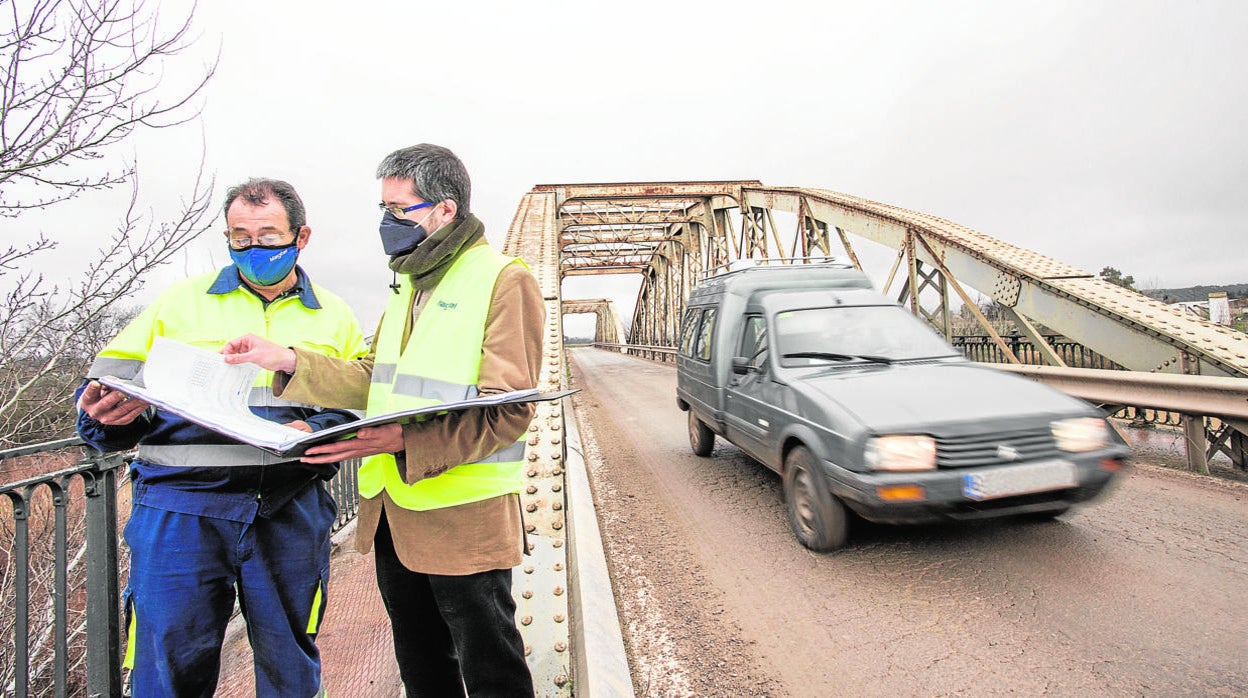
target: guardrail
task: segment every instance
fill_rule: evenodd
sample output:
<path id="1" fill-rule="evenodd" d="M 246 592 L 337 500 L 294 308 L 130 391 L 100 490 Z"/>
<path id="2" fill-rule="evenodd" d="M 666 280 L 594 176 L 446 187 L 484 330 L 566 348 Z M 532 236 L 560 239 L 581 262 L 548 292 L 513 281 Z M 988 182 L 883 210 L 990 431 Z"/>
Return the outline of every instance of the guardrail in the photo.
<path id="1" fill-rule="evenodd" d="M 1189 470 L 1209 474 L 1208 461 L 1219 453 L 1225 454 L 1237 469 L 1248 470 L 1248 392 L 1248 380 L 1237 378 L 1045 366 L 992 364 L 996 368 L 1038 380 L 1074 396 L 1103 406 L 1112 413 L 1150 408 L 1179 414 L 1184 435 Z"/>
<path id="2" fill-rule="evenodd" d="M 0 492 L 11 504 L 11 518 L 0 517 L 0 547 L 0 578 L 0 632 L 13 652 L 0 655 L 0 694 L 20 698 L 32 695 L 68 695 L 115 696 L 122 694 L 122 640 L 120 589 L 128 571 L 128 560 L 119 551 L 119 533 L 129 513 L 128 480 L 123 470 L 130 453 L 105 454 L 84 447 L 80 439 L 73 438 L 0 451 L 0 463 L 11 467 L 19 462 L 32 476 L 0 486 Z M 357 461 L 349 461 L 326 486 L 338 504 L 339 516 L 332 530 L 336 531 L 349 523 L 358 510 Z M 73 463 L 66 468 L 56 461 Z"/>
<path id="3" fill-rule="evenodd" d="M 651 345 L 637 345 L 594 342 L 592 346 L 615 350 L 644 358 L 666 362 L 675 362 L 676 348 Z"/>

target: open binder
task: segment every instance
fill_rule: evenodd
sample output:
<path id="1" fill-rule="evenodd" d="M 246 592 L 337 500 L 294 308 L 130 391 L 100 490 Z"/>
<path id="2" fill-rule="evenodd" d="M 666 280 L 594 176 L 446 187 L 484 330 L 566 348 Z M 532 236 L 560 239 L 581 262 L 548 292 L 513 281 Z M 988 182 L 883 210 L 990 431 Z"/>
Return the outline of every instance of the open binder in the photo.
<path id="1" fill-rule="evenodd" d="M 361 428 L 393 423 L 406 424 L 449 412 L 508 404 L 557 400 L 577 391 L 571 390 L 544 393 L 534 389 L 479 396 L 475 398 L 398 411 L 366 418 L 310 433 L 269 421 L 254 415 L 247 406 L 247 398 L 261 368 L 253 364 L 227 364 L 219 354 L 161 337 L 156 337 L 144 366 L 142 383 L 106 375 L 98 380 L 101 384 L 135 397 L 214 431 L 280 456 L 295 458 L 314 445 L 351 438 Z"/>

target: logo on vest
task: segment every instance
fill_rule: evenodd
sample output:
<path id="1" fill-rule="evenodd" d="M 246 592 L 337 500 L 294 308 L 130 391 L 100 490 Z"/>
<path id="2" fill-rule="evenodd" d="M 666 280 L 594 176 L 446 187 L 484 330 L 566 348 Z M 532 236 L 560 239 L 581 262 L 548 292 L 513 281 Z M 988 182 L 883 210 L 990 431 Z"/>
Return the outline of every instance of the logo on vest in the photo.
<path id="1" fill-rule="evenodd" d="M 452 310 L 457 307 L 458 303 L 454 302 L 449 302 L 439 300 L 438 305 L 439 307 L 445 310 Z"/>

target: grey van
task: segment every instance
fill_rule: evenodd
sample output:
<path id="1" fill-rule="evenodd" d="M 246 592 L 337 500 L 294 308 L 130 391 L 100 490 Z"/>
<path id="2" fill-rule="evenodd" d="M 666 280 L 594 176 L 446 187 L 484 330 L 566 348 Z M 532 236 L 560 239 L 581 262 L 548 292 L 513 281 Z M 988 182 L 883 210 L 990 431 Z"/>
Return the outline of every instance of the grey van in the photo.
<path id="1" fill-rule="evenodd" d="M 1124 465 L 1131 451 L 1097 408 L 1039 383 L 969 361 L 917 317 L 874 290 L 862 271 L 834 263 L 745 268 L 710 278 L 693 289 L 683 312 L 677 360 L 677 404 L 688 413 L 689 444 L 698 456 L 710 456 L 717 435 L 781 475 L 790 525 L 801 544 L 816 551 L 834 550 L 847 542 L 852 514 L 877 522 L 902 523 L 1009 516 L 1054 517 L 1102 492 Z"/>

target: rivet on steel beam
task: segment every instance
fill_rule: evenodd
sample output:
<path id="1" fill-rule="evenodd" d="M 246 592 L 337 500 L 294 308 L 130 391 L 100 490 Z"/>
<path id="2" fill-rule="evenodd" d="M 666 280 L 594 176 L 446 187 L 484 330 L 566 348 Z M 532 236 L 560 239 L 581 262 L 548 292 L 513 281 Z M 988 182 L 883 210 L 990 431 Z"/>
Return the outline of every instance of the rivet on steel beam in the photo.
<path id="1" fill-rule="evenodd" d="M 553 616 L 553 620 L 557 623 L 561 623 L 565 620 L 565 616 L 562 614 L 556 614 Z"/>
<path id="2" fill-rule="evenodd" d="M 568 683 L 568 678 L 565 674 L 560 674 L 555 677 L 554 682 L 556 686 L 561 688 Z"/>
<path id="3" fill-rule="evenodd" d="M 534 452 L 530 452 L 528 455 L 528 460 L 532 461 L 536 461 L 538 458 L 538 454 Z"/>
<path id="4" fill-rule="evenodd" d="M 537 445 L 540 441 L 540 437 L 534 435 L 529 438 L 527 443 L 530 445 Z"/>
<path id="5" fill-rule="evenodd" d="M 555 483 L 551 488 L 552 493 L 553 492 L 557 492 L 561 491 L 562 487 L 559 483 Z"/>
<path id="6" fill-rule="evenodd" d="M 530 514 L 536 511 L 538 507 L 536 503 L 530 503 L 526 505 L 526 509 Z"/>
<path id="7" fill-rule="evenodd" d="M 563 473 L 562 469 L 556 467 L 556 468 L 552 469 L 551 474 L 553 476 L 558 476 L 562 474 Z"/>
<path id="8" fill-rule="evenodd" d="M 564 589 L 560 586 L 556 586 L 553 590 L 554 595 L 559 596 L 560 596 L 564 593 Z"/>
<path id="9" fill-rule="evenodd" d="M 531 645 L 526 644 L 525 646 L 524 644 L 524 654 L 526 657 L 531 655 L 532 651 L 532 649 Z"/>
<path id="10" fill-rule="evenodd" d="M 533 621 L 533 617 L 525 615 L 521 619 L 521 624 L 526 626 L 530 625 Z"/>
<path id="11" fill-rule="evenodd" d="M 530 485 L 526 487 L 526 493 L 531 495 L 536 493 L 539 489 L 534 485 Z"/>
<path id="12" fill-rule="evenodd" d="M 563 564 L 559 562 L 554 563 L 552 570 L 557 571 L 562 571 L 563 569 Z"/>
<path id="13" fill-rule="evenodd" d="M 533 595 L 533 591 L 527 589 L 522 592 L 522 597 L 525 599 L 531 599 Z"/>
<path id="14" fill-rule="evenodd" d="M 535 571 L 535 567 L 532 565 L 526 565 L 523 569 L 524 573 L 527 574 L 531 574 Z"/>
<path id="15" fill-rule="evenodd" d="M 556 539 L 552 541 L 552 547 L 557 548 L 561 548 L 563 545 L 563 541 L 559 539 Z"/>
<path id="16" fill-rule="evenodd" d="M 533 524 L 528 524 L 525 526 L 525 530 L 530 533 L 534 533 L 536 530 L 536 526 Z"/>
<path id="17" fill-rule="evenodd" d="M 562 522 L 558 521 L 556 521 L 551 524 L 551 527 L 555 530 L 561 530 L 563 526 Z"/>
<path id="18" fill-rule="evenodd" d="M 550 440 L 552 444 L 558 444 L 560 443 L 560 439 L 558 437 L 554 437 Z M 1226 348 L 1224 347 L 1219 347 L 1224 349 Z"/>
<path id="19" fill-rule="evenodd" d="M 561 641 L 555 643 L 554 648 L 558 652 L 564 652 L 567 648 L 567 644 Z"/>
<path id="20" fill-rule="evenodd" d="M 528 477 L 538 477 L 538 469 L 531 469 L 525 472 Z M 530 460 L 536 460 L 536 458 L 530 458 Z M 535 454 L 529 454 L 532 455 L 537 455 Z"/>
<path id="21" fill-rule="evenodd" d="M 562 509 L 562 503 L 560 502 L 556 502 L 552 503 L 552 509 L 556 511 L 558 511 Z"/>

